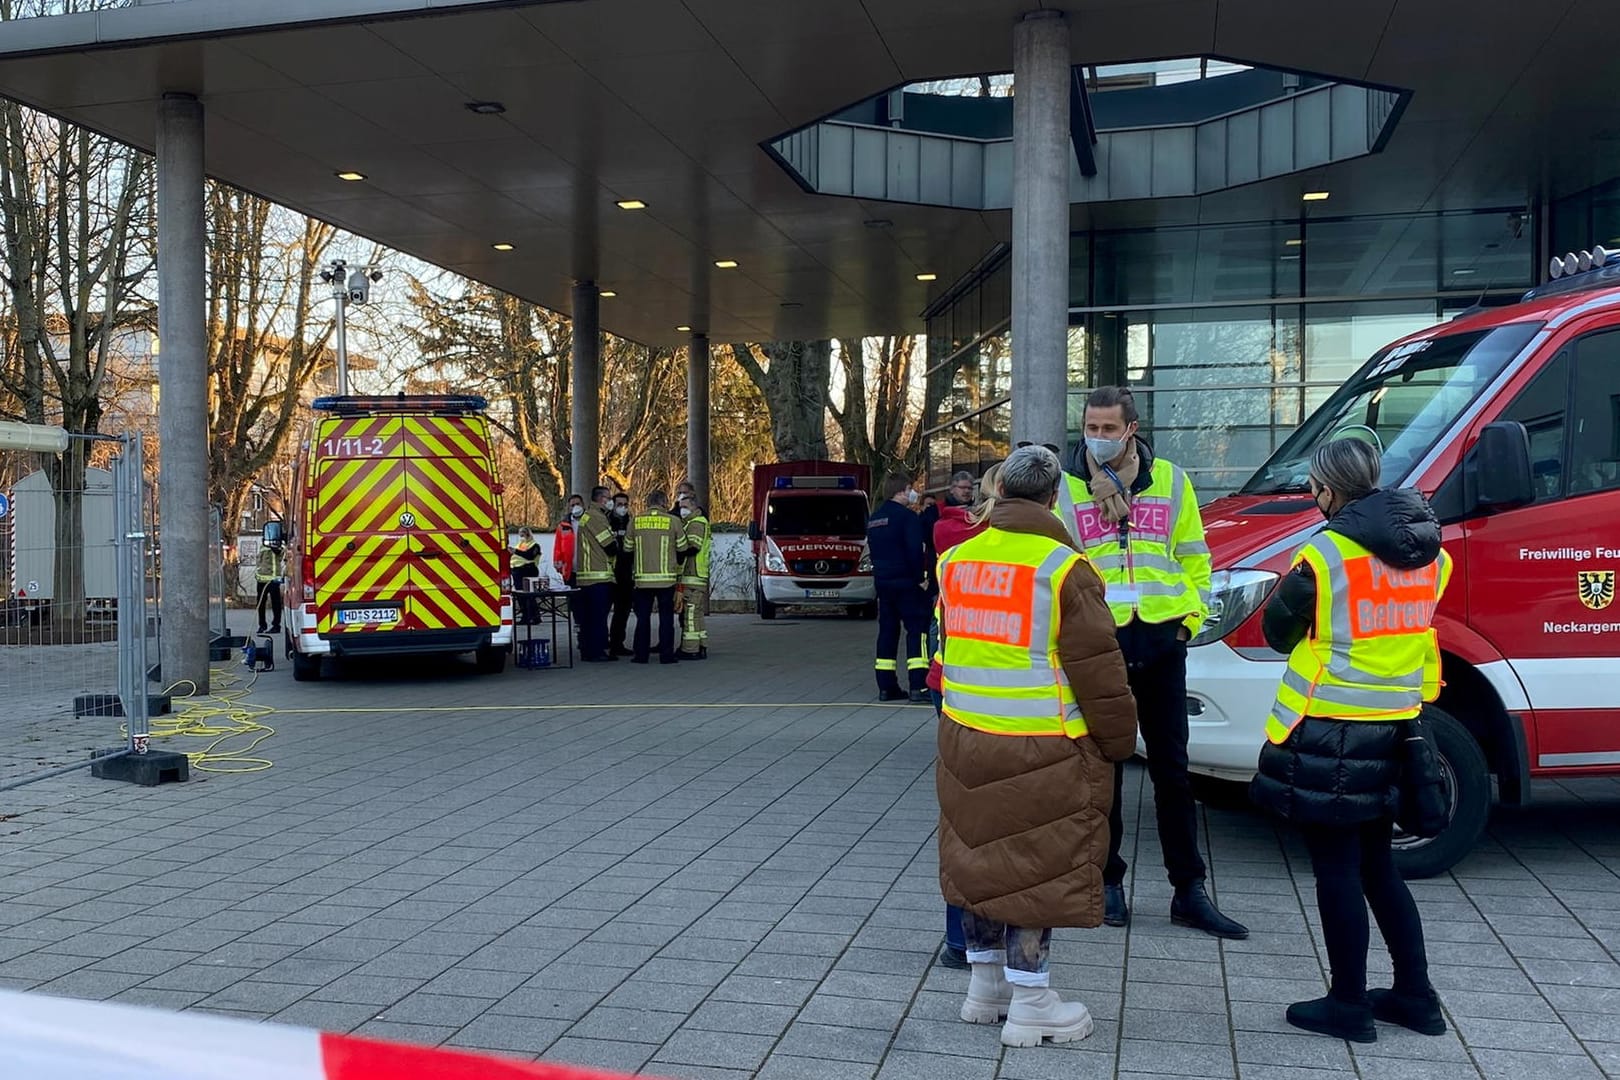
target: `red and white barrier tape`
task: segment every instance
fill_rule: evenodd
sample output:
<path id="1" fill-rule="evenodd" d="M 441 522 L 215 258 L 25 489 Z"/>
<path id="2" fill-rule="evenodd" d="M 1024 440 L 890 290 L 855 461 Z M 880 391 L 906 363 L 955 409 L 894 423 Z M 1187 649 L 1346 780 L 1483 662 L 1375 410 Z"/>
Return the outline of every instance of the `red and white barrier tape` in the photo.
<path id="1" fill-rule="evenodd" d="M 527 1063 L 469 1052 L 413 1046 L 237 1019 L 0 991 L 0 1076 L 22 1080 L 613 1080 L 611 1075 L 544 1063 Z"/>

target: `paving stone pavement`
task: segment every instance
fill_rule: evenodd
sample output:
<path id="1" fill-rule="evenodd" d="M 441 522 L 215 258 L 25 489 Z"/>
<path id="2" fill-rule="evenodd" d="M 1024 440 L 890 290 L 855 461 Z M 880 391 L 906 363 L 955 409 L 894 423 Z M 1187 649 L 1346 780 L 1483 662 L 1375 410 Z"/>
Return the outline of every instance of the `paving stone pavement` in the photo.
<path id="1" fill-rule="evenodd" d="M 104 784 L 79 773 L 0 795 L 0 985 L 31 991 L 211 1012 L 697 1080 L 1045 1080 L 1166 1076 L 1276 1080 L 1620 1077 L 1620 785 L 1608 780 L 1541 786 L 1538 808 L 1496 813 L 1489 842 L 1449 876 L 1415 884 L 1452 1033 L 1431 1039 L 1381 1025 L 1377 1044 L 1357 1047 L 1295 1032 L 1282 1022 L 1283 1004 L 1326 988 L 1309 866 L 1297 841 L 1251 810 L 1205 808 L 1212 888 L 1225 909 L 1255 930 L 1249 941 L 1225 943 L 1170 926 L 1148 792 L 1135 768 L 1126 789 L 1135 920 L 1128 930 L 1059 931 L 1054 949 L 1054 985 L 1087 1003 L 1099 1023 L 1093 1037 L 1072 1046 L 1003 1050 L 994 1027 L 964 1026 L 955 1016 L 966 975 L 933 965 L 943 923 L 936 876 L 932 711 L 871 702 L 870 623 L 719 616 L 711 661 L 674 667 L 617 665 L 483 677 L 457 661 L 365 665 L 321 684 L 295 684 L 285 669 L 259 677 L 248 701 L 273 707 L 272 769 L 150 789 Z M 1389 970 L 1375 945 L 1373 971 Z"/>

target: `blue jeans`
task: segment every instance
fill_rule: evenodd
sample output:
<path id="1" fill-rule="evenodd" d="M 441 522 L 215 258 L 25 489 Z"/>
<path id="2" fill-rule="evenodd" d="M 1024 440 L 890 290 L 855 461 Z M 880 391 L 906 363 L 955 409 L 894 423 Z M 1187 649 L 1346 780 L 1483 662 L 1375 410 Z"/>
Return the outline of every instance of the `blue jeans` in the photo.
<path id="1" fill-rule="evenodd" d="M 953 905 L 946 905 L 946 924 L 945 939 L 948 946 L 966 952 L 966 941 L 962 923 L 963 910 Z"/>

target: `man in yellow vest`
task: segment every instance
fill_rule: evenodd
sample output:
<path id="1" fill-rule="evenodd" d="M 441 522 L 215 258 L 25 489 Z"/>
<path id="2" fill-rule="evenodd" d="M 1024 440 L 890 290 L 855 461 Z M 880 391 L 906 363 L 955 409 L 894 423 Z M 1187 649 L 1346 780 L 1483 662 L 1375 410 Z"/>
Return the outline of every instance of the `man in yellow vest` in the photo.
<path id="1" fill-rule="evenodd" d="M 655 604 L 659 615 L 659 653 L 661 664 L 676 664 L 674 595 L 679 576 L 679 561 L 688 546 L 681 518 L 670 513 L 667 493 L 661 490 L 649 493 L 646 509 L 632 519 L 624 540 L 625 549 L 634 559 L 634 607 L 636 618 L 632 663 L 649 663 L 651 640 L 651 616 Z"/>
<path id="2" fill-rule="evenodd" d="M 1138 434 L 1138 416 L 1131 391 L 1123 387 L 1101 387 L 1091 393 L 1084 414 L 1084 439 L 1070 449 L 1069 475 L 1059 501 L 1058 515 L 1107 584 L 1107 595 L 1134 695 L 1154 793 L 1159 839 L 1173 891 L 1171 922 L 1233 940 L 1247 937 L 1248 929 L 1220 913 L 1205 891 L 1206 866 L 1198 850 L 1198 818 L 1188 773 L 1188 715 L 1186 705 L 1186 650 L 1207 617 L 1212 565 L 1193 486 L 1182 470 L 1154 452 Z M 1123 765 L 1116 772 L 1110 855 L 1105 877 L 1108 925 L 1126 926 L 1130 914 L 1123 887 L 1127 865 L 1121 856 Z"/>
<path id="3" fill-rule="evenodd" d="M 261 634 L 267 633 L 280 633 L 284 605 L 281 582 L 286 573 L 281 540 L 272 540 L 262 544 L 258 555 L 255 572 L 257 591 L 257 632 Z M 265 626 L 267 607 L 273 621 L 268 631 Z"/>
<path id="4" fill-rule="evenodd" d="M 574 582 L 579 591 L 576 608 L 580 631 L 581 659 L 587 662 L 609 662 L 617 659 L 608 646 L 608 620 L 619 544 L 608 516 L 609 492 L 603 485 L 592 488 L 590 503 L 576 523 L 576 544 Z"/>
<path id="5" fill-rule="evenodd" d="M 1084 1004 L 1062 1001 L 1049 984 L 1051 927 L 1096 927 L 1103 917 L 1102 879 L 1115 762 L 1129 758 L 1135 748 L 1135 710 L 1100 579 L 1051 513 L 1063 476 L 1057 455 L 1041 445 L 1017 449 L 1001 467 L 989 528 L 949 549 L 939 562 L 942 709 L 938 725 L 939 866 L 942 893 L 949 904 L 959 905 L 971 976 L 960 1016 L 968 1023 L 995 1024 L 1003 1017 L 1002 1044 L 1027 1047 L 1086 1038 L 1094 1026 Z"/>
<path id="6" fill-rule="evenodd" d="M 686 553 L 681 564 L 680 584 L 683 594 L 683 629 L 679 658 L 685 660 L 699 660 L 707 658 L 706 608 L 710 567 L 711 539 L 709 521 L 703 509 L 698 505 L 695 494 L 683 493 L 678 498 L 678 512 L 684 523 Z"/>

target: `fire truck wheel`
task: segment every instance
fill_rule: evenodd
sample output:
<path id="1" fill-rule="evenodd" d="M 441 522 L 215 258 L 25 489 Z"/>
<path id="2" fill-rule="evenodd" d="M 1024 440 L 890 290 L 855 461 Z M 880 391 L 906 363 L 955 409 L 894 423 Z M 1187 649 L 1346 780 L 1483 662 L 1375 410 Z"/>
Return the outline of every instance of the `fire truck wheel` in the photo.
<path id="1" fill-rule="evenodd" d="M 1440 769 L 1451 794 L 1451 822 L 1439 836 L 1428 840 L 1406 835 L 1397 828 L 1394 840 L 1395 862 L 1403 877 L 1413 879 L 1433 877 L 1450 869 L 1473 850 L 1485 829 L 1491 806 L 1492 796 L 1488 763 L 1478 742 L 1462 724 L 1447 713 L 1432 706 L 1424 706 L 1424 719 L 1431 727 L 1439 752 Z"/>
<path id="2" fill-rule="evenodd" d="M 294 680 L 302 682 L 318 681 L 321 676 L 321 657 L 305 655 L 295 650 L 290 650 L 290 656 Z"/>
<path id="3" fill-rule="evenodd" d="M 756 588 L 756 596 L 758 615 L 763 620 L 773 620 L 776 616 L 776 605 L 765 599 L 762 590 Z"/>
<path id="4" fill-rule="evenodd" d="M 485 674 L 499 674 L 505 670 L 507 659 L 507 649 L 497 646 L 482 646 L 476 650 L 476 664 L 479 672 Z"/>

